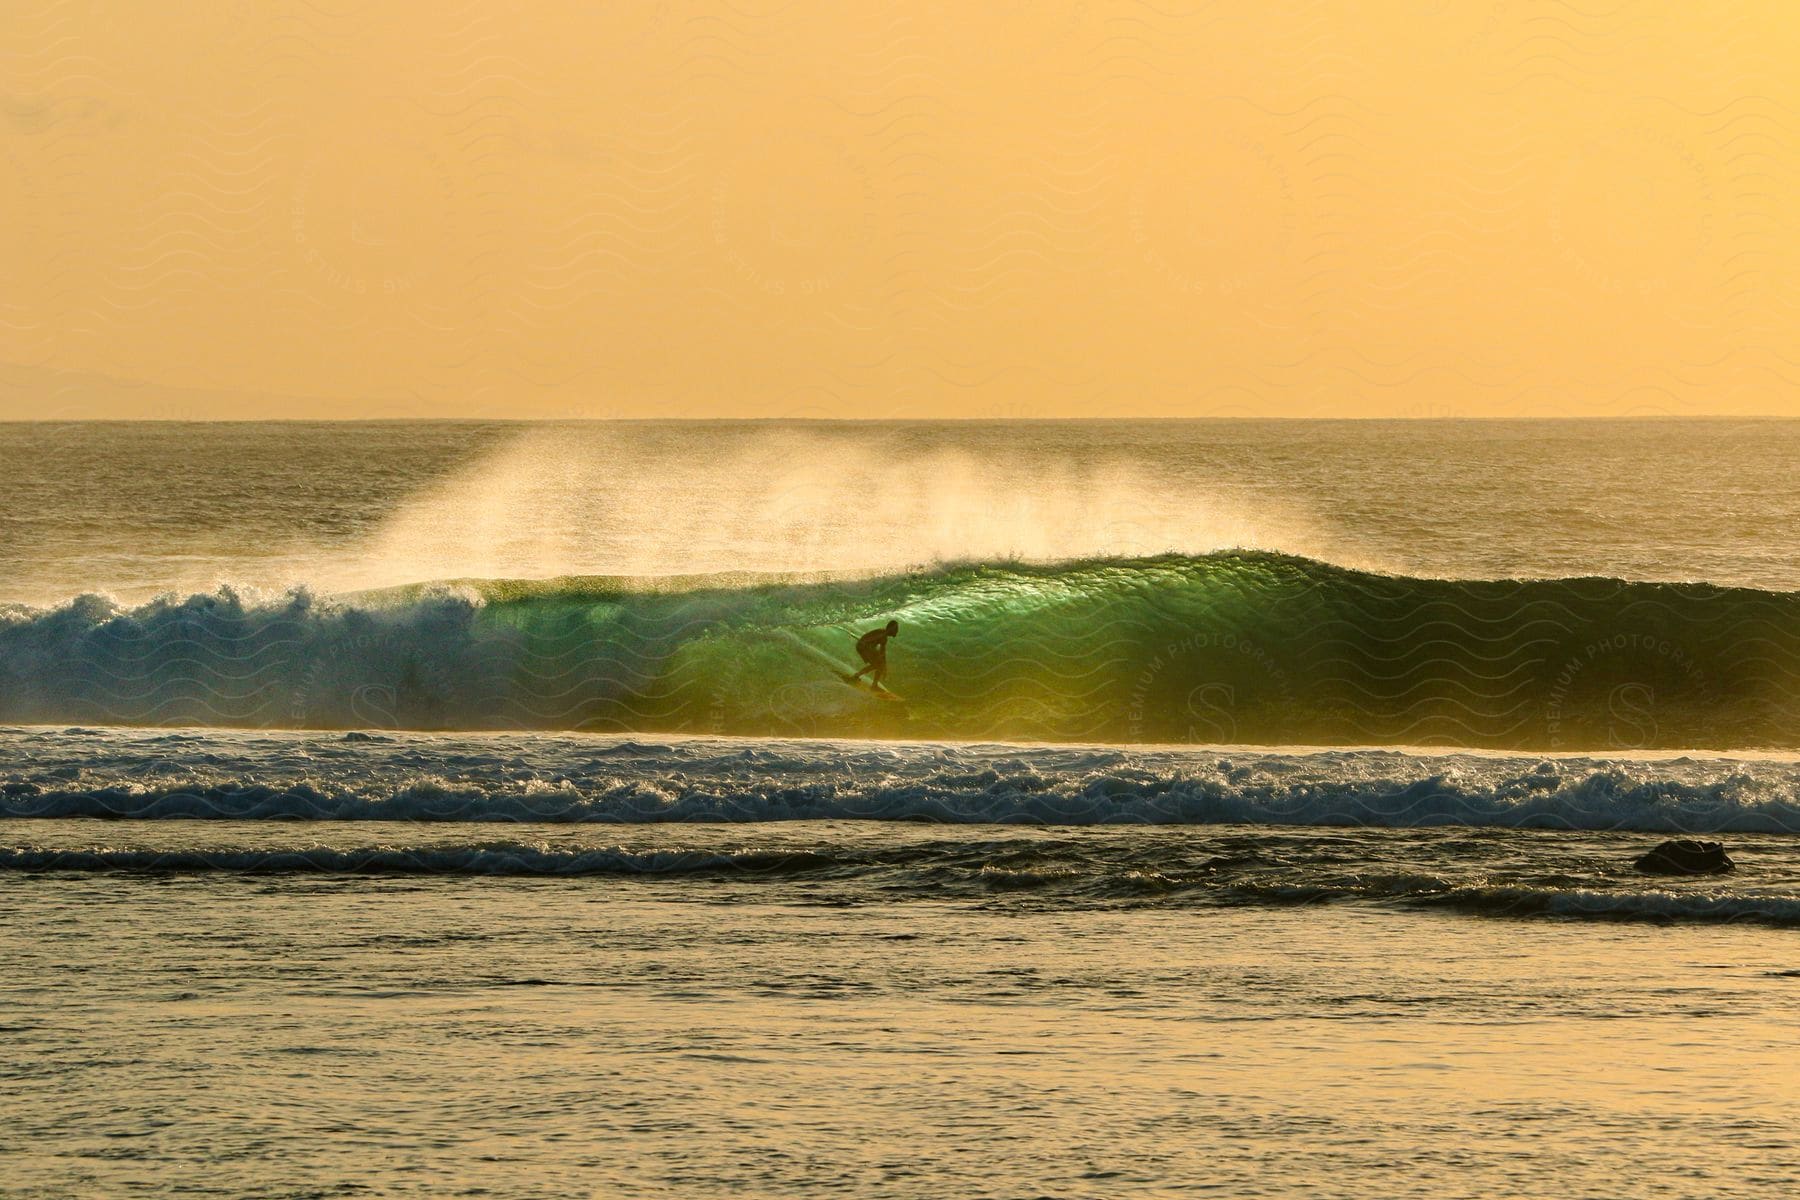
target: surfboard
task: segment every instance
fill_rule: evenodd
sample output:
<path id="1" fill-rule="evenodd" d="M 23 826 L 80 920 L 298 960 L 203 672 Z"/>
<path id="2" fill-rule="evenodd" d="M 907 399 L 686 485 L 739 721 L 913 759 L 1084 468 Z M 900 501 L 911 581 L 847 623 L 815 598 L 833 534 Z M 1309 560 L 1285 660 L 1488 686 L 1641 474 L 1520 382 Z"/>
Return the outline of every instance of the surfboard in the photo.
<path id="1" fill-rule="evenodd" d="M 841 673 L 839 677 L 852 686 L 878 699 L 893 702 L 903 702 L 903 698 L 897 694 L 884 688 L 878 688 L 859 679 L 849 673 Z"/>

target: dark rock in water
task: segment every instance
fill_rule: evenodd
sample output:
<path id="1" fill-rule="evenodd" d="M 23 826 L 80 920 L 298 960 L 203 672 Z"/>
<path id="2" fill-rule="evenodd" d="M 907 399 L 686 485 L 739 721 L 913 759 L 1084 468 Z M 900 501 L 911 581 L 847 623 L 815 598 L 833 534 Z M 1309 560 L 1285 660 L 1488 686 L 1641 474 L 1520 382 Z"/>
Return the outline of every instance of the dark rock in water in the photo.
<path id="1" fill-rule="evenodd" d="M 1636 869 L 1644 873 L 1674 875 L 1713 874 L 1730 872 L 1736 867 L 1720 843 L 1682 839 L 1665 841 L 1635 860 Z"/>

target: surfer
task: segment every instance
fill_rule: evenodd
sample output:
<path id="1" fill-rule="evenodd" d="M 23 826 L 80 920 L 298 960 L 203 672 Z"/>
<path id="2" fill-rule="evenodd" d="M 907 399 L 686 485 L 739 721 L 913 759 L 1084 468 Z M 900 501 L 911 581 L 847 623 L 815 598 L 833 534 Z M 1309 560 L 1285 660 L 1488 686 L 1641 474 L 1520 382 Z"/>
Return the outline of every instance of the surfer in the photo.
<path id="1" fill-rule="evenodd" d="M 856 640 L 856 650 L 866 665 L 846 678 L 849 682 L 854 682 L 866 673 L 872 672 L 870 686 L 876 690 L 883 690 L 882 682 L 887 673 L 886 650 L 888 640 L 897 635 L 899 627 L 898 620 L 890 620 L 884 628 L 868 631 Z"/>

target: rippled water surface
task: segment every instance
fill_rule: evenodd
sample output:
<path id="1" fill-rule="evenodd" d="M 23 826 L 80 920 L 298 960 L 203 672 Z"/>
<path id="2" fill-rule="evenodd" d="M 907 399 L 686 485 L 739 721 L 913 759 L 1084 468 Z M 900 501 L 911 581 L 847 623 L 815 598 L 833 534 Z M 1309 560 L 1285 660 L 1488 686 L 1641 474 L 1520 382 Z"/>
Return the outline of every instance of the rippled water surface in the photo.
<path id="1" fill-rule="evenodd" d="M 1201 907 L 981 881 L 963 866 L 937 891 L 811 874 L 542 878 L 315 872 L 0 872 L 3 1025 L 0 1029 L 0 1173 L 7 1195 L 874 1195 L 905 1196 L 1318 1195 L 1322 1179 L 1355 1178 L 1358 1193 L 1391 1196 L 1788 1196 L 1800 1170 L 1792 1116 L 1800 957 L 1789 929 L 1458 916 L 1365 902 Z M 887 826 L 865 834 L 808 826 L 770 837 L 716 829 L 673 840 L 692 846 L 837 842 L 892 849 L 942 843 L 941 833 Z M 305 844 L 343 837 L 294 826 L 183 830 L 175 840 Z M 984 829 L 945 855 L 1004 860 L 1034 838 Z M 86 822 L 49 824 L 31 835 L 53 844 L 115 843 L 120 835 Z M 414 834 L 360 829 L 353 845 Z M 1170 832 L 1139 828 L 1121 836 L 1143 844 Z"/>

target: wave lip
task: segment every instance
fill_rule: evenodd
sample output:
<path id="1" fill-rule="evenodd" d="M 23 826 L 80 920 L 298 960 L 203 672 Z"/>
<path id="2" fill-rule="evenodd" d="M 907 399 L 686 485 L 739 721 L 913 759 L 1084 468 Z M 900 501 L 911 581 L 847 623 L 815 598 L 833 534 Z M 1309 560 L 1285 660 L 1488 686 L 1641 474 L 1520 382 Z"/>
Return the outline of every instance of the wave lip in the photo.
<path id="1" fill-rule="evenodd" d="M 229 591 L 124 608 L 98 597 L 0 614 L 0 719 L 11 722 L 319 728 L 522 729 L 1151 743 L 1458 746 L 1573 751 L 1800 746 L 1800 593 L 1612 580 L 1452 581 L 1369 574 L 1283 554 L 1238 552 L 1055 564 L 978 563 L 868 579 L 747 577 L 644 580 L 465 581 L 354 597 L 250 599 Z M 834 677 L 851 663 L 853 635 L 892 617 L 902 621 L 890 680 L 907 704 L 878 704 Z"/>

